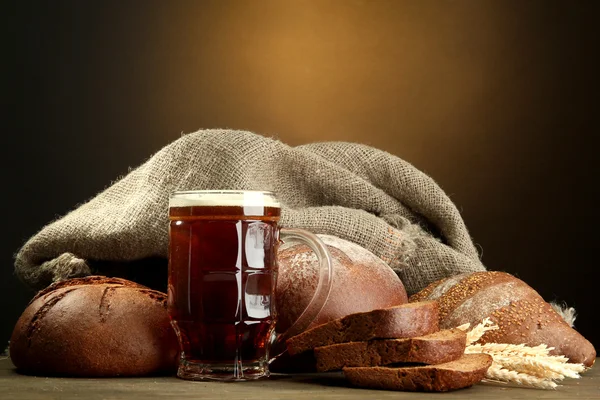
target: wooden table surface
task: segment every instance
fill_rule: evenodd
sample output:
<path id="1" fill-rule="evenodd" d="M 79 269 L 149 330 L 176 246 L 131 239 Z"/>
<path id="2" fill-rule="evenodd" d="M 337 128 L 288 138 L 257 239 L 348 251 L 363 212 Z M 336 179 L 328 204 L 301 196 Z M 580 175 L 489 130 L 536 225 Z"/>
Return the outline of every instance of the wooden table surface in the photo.
<path id="1" fill-rule="evenodd" d="M 78 399 L 217 399 L 221 400 L 232 399 L 342 399 L 346 400 L 361 399 L 457 399 L 572 399 L 600 399 L 600 368 L 595 367 L 587 371 L 580 380 L 568 379 L 556 390 L 537 390 L 496 384 L 480 383 L 470 388 L 444 393 L 417 393 L 371 390 L 350 388 L 340 373 L 291 375 L 276 375 L 267 380 L 232 383 L 183 381 L 175 377 L 119 378 L 88 379 L 84 378 L 53 378 L 19 375 L 8 358 L 0 359 L 0 399 L 59 399 L 63 400 Z"/>

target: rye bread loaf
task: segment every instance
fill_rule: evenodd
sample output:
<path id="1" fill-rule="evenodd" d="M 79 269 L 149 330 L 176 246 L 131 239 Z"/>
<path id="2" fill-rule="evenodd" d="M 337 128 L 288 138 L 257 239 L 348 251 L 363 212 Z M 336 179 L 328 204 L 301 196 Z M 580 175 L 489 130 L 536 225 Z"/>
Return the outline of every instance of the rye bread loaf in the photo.
<path id="1" fill-rule="evenodd" d="M 418 337 L 401 339 L 379 339 L 368 341 L 342 343 L 315 348 L 314 353 L 316 360 L 316 369 L 320 372 L 339 370 L 345 367 L 358 367 L 379 366 L 397 363 L 439 364 L 455 360 L 463 356 L 466 345 L 466 332 L 459 329 L 437 331 L 428 335 Z"/>
<path id="2" fill-rule="evenodd" d="M 350 314 L 342 318 L 331 321 L 308 330 L 287 340 L 286 343 L 288 352 L 293 355 L 308 351 L 318 347 L 353 341 L 366 341 L 381 338 L 404 338 L 420 336 L 439 331 L 438 318 L 438 306 L 436 301 L 425 301 L 421 302 L 409 303 L 384 309 L 379 309 L 366 312 Z"/>
<path id="3" fill-rule="evenodd" d="M 170 324 L 166 309 L 166 295 L 128 280 L 95 276 L 83 277 L 56 283 L 41 291 L 34 297 L 17 322 L 10 341 L 10 357 L 19 372 L 38 375 L 60 375 L 90 377 L 137 376 L 153 374 L 174 373 L 177 365 L 178 346 L 175 334 Z"/>
<path id="4" fill-rule="evenodd" d="M 487 271 L 468 274 L 462 274 L 436 281 L 411 297 L 410 301 L 438 300 L 440 309 L 440 328 L 451 328 L 466 323 L 477 324 L 484 318 L 488 317 L 499 326 L 498 330 L 486 332 L 479 343 L 495 342 L 500 343 L 535 345 L 544 344 L 554 348 L 551 354 L 568 356 L 570 362 L 581 363 L 589 367 L 594 363 L 596 352 L 593 345 L 574 329 L 532 288 L 521 280 L 505 272 Z"/>
<path id="5" fill-rule="evenodd" d="M 390 307 L 407 303 L 408 297 L 402 282 L 394 271 L 378 257 L 357 244 L 329 235 L 318 235 L 329 250 L 333 263 L 332 287 L 327 301 L 323 308 L 307 329 L 355 313 Z M 310 302 L 318 284 L 319 264 L 316 256 L 308 246 L 294 242 L 281 245 L 277 256 L 279 269 L 276 291 L 276 307 L 278 311 L 277 332 L 284 332 L 295 322 Z"/>
<path id="6" fill-rule="evenodd" d="M 407 391 L 444 392 L 469 387 L 482 380 L 492 363 L 492 357 L 486 354 L 466 354 L 456 360 L 441 364 L 435 365 L 404 367 L 347 367 L 343 369 L 345 377 L 355 386 L 364 388 Z"/>
<path id="7" fill-rule="evenodd" d="M 404 285 L 397 275 L 386 263 L 366 249 L 352 242 L 329 235 L 317 235 L 325 244 L 331 254 L 333 263 L 332 287 L 327 301 L 323 308 L 307 329 L 314 327 L 350 314 L 385 308 L 407 303 L 408 297 Z M 278 254 L 279 271 L 276 289 L 276 308 L 278 312 L 277 331 L 284 332 L 296 321 L 308 304 L 315 291 L 318 282 L 319 266 L 316 256 L 308 246 L 294 241 L 281 245 Z M 306 354 L 291 356 L 286 352 L 275 359 L 270 365 L 270 371 L 284 373 L 315 372 L 315 364 L 313 355 Z"/>

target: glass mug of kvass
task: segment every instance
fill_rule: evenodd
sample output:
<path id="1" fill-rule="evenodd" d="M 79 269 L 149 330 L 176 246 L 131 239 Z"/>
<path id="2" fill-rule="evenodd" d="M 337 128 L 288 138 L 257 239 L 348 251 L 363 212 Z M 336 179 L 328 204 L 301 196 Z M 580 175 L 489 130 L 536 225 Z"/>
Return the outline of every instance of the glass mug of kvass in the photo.
<path id="1" fill-rule="evenodd" d="M 169 252 L 168 313 L 179 340 L 180 357 L 177 375 L 181 379 L 200 380 L 250 380 L 269 376 L 269 363 L 285 349 L 284 340 L 306 329 L 322 309 L 331 289 L 332 261 L 326 247 L 316 235 L 300 229 L 287 229 L 278 227 L 281 211 L 280 204 L 273 193 L 264 191 L 196 190 L 174 192 L 169 199 Z M 315 252 L 320 262 L 319 280 L 316 291 L 310 303 L 294 324 L 284 333 L 276 333 L 275 289 L 277 278 L 277 254 L 280 238 L 303 241 Z"/>

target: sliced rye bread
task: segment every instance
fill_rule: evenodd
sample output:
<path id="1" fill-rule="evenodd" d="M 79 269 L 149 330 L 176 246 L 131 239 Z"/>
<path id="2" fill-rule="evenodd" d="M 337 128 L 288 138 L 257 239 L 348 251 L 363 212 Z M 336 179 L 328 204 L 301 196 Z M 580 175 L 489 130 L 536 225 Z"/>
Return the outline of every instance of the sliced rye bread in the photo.
<path id="1" fill-rule="evenodd" d="M 315 348 L 314 352 L 316 359 L 316 369 L 320 372 L 339 370 L 345 367 L 358 367 L 379 366 L 402 362 L 406 363 L 439 364 L 455 360 L 461 357 L 464 353 L 466 345 L 466 332 L 459 329 L 449 329 L 418 337 L 401 339 L 379 339 L 368 341 L 342 343 Z"/>
<path id="2" fill-rule="evenodd" d="M 366 341 L 374 339 L 383 339 L 388 338 L 392 339 L 422 336 L 439 330 L 439 317 L 437 301 L 425 301 L 405 304 L 388 308 L 352 314 L 315 327 L 291 338 L 286 341 L 288 351 L 292 356 L 318 347 L 353 341 Z"/>
<path id="3" fill-rule="evenodd" d="M 390 390 L 440 392 L 449 391 L 469 387 L 482 380 L 492 363 L 492 357 L 487 354 L 480 353 L 478 354 L 466 354 L 456 360 L 441 364 L 435 365 L 404 367 L 347 367 L 343 369 L 345 377 L 355 386 L 365 388 Z"/>

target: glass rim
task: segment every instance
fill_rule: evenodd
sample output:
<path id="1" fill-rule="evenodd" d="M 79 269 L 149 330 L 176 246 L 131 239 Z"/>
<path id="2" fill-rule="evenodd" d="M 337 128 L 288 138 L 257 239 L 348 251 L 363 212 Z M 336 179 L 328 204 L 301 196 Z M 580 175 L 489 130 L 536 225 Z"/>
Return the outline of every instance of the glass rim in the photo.
<path id="1" fill-rule="evenodd" d="M 217 206 L 265 207 L 272 207 L 281 208 L 281 204 L 275 194 L 270 191 L 246 190 L 185 190 L 173 192 L 169 198 L 169 207 Z"/>
<path id="2" fill-rule="evenodd" d="M 210 189 L 208 190 L 200 189 L 198 190 L 179 190 L 172 192 L 170 196 L 173 197 L 198 194 L 229 194 L 227 195 L 236 194 L 242 194 L 246 193 L 253 194 L 260 194 L 267 195 L 275 197 L 275 193 L 273 191 L 255 190 L 233 190 L 225 189 L 227 190 L 215 189 L 217 190 Z"/>

